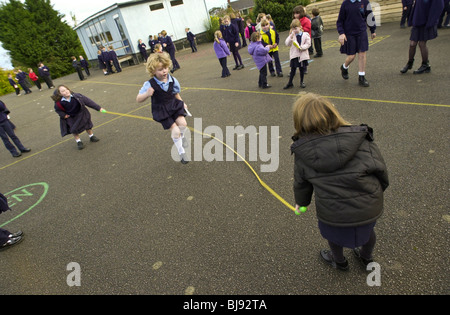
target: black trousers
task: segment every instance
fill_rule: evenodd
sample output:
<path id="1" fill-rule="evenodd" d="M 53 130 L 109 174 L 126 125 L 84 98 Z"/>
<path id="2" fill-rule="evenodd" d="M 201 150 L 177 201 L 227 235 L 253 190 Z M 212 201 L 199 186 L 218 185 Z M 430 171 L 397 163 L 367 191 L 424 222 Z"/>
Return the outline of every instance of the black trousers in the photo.
<path id="1" fill-rule="evenodd" d="M 219 58 L 219 61 L 222 67 L 222 77 L 226 77 L 226 76 L 230 75 L 230 72 L 227 66 L 227 57 L 222 57 L 224 58 Z"/>
<path id="2" fill-rule="evenodd" d="M 80 80 L 84 80 L 84 77 L 81 67 L 77 67 L 76 69 Z"/>
<path id="3" fill-rule="evenodd" d="M 324 55 L 323 54 L 322 47 L 321 37 L 317 37 L 319 38 L 314 38 L 314 47 L 316 51 L 316 54 L 320 56 Z"/>
<path id="4" fill-rule="evenodd" d="M 33 81 L 40 91 L 42 89 L 41 82 L 40 84 L 39 80 L 35 80 L 37 81 Z"/>
<path id="5" fill-rule="evenodd" d="M 259 80 L 258 83 L 259 87 L 262 87 L 267 85 L 267 64 L 265 64 L 260 70 L 259 76 Z"/>
<path id="6" fill-rule="evenodd" d="M 282 70 L 280 61 L 279 56 L 279 52 L 277 51 L 273 51 L 275 52 L 269 52 L 270 57 L 271 56 L 275 63 L 275 67 L 277 74 L 283 73 L 282 72 Z M 272 61 L 271 60 L 268 64 L 270 73 L 274 73 L 275 72 Z"/>
<path id="7" fill-rule="evenodd" d="M 48 87 L 48 88 L 52 88 L 54 86 L 52 80 L 50 76 L 47 76 L 43 75 L 42 77 L 46 83 Z"/>
<path id="8" fill-rule="evenodd" d="M 403 26 L 404 26 L 406 21 L 410 22 L 409 21 L 409 18 L 412 7 L 412 5 L 408 5 L 410 6 L 407 6 L 407 9 L 402 11 L 402 15 L 400 25 Z"/>
<path id="9" fill-rule="evenodd" d="M 11 139 L 20 151 L 25 150 L 25 148 L 22 144 L 19 139 L 15 134 L 13 129 L 13 125 L 8 121 L 10 120 L 5 120 L 4 122 L 0 123 L 0 137 L 2 140 L 5 146 L 8 150 L 13 155 L 18 153 L 16 147 L 10 142 L 9 138 L 12 138 Z"/>

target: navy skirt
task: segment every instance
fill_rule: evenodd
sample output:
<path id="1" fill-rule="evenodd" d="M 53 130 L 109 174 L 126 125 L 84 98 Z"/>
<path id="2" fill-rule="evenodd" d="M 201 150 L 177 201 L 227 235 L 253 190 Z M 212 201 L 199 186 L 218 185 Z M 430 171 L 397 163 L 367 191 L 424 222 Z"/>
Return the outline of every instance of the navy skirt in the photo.
<path id="1" fill-rule="evenodd" d="M 319 229 L 322 236 L 329 241 L 337 245 L 348 248 L 356 248 L 365 245 L 368 241 L 376 223 L 376 222 L 371 223 L 366 225 L 353 227 L 342 227 L 332 226 L 319 221 Z"/>
<path id="2" fill-rule="evenodd" d="M 422 41 L 426 41 L 431 40 L 437 37 L 437 25 L 435 25 L 435 26 L 427 28 L 425 26 L 417 27 L 413 26 L 411 30 L 411 33 L 410 40 L 415 42 Z"/>
<path id="3" fill-rule="evenodd" d="M 181 116 L 186 117 L 187 115 L 184 107 L 179 109 L 166 119 L 159 121 L 165 130 L 167 130 L 171 128 L 171 126 L 175 123 L 176 119 Z"/>
<path id="4" fill-rule="evenodd" d="M 367 32 L 363 32 L 357 35 L 346 35 L 347 41 L 345 41 L 343 46 L 340 47 L 340 52 L 343 54 L 350 55 L 354 55 L 357 53 L 368 51 L 369 47 L 368 37 Z"/>

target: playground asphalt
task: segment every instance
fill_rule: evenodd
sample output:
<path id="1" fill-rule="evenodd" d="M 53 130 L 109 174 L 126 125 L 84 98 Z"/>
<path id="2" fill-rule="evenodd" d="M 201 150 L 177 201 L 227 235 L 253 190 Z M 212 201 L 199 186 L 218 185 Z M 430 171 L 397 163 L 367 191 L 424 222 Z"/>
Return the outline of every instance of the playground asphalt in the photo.
<path id="1" fill-rule="evenodd" d="M 79 81 L 76 74 L 54 80 L 55 85 L 64 84 L 94 100 L 111 113 L 91 112 L 98 143 L 90 143 L 86 134 L 81 134 L 86 148 L 79 152 L 72 137 L 60 138 L 59 120 L 50 97 L 54 90 L 32 88 L 33 94 L 17 97 L 13 94 L 0 97 L 10 109 L 17 135 L 32 151 L 14 159 L 5 148 L 0 149 L 0 192 L 7 195 L 13 210 L 0 215 L 0 226 L 13 232 L 23 230 L 25 237 L 21 243 L 0 253 L 0 294 L 46 294 L 251 295 L 279 295 L 356 294 L 449 295 L 449 155 L 450 73 L 449 69 L 450 29 L 439 30 L 439 38 L 428 42 L 431 72 L 427 74 L 399 73 L 408 60 L 409 29 L 400 29 L 397 22 L 378 26 L 376 41 L 372 42 L 368 54 L 366 77 L 370 84 L 368 88 L 358 86 L 357 60 L 350 66 L 350 80 L 342 80 L 339 68 L 346 57 L 339 53 L 336 30 L 326 30 L 323 37 L 324 57 L 311 60 L 305 80 L 306 88 L 300 89 L 297 74 L 293 89 L 283 90 L 289 75 L 288 50 L 284 43 L 287 33 L 281 32 L 280 54 L 285 77 L 268 77 L 271 89 L 258 89 L 258 73 L 245 47 L 240 51 L 246 67 L 221 79 L 221 68 L 210 43 L 199 45 L 198 52 L 180 51 L 176 56 L 182 68 L 174 73 L 182 87 L 181 95 L 193 116 L 187 118 L 189 126 L 206 135 L 191 132 L 191 149 L 200 157 L 185 166 L 171 158 L 172 141 L 168 132 L 151 119 L 151 100 L 139 105 L 134 99 L 147 77 L 143 64 L 125 67 L 122 73 L 105 76 L 95 69 L 87 80 Z M 373 285 L 373 272 L 362 269 L 349 248 L 344 251 L 351 265 L 348 273 L 334 270 L 319 259 L 319 250 L 328 247 L 318 230 L 314 204 L 303 214 L 297 216 L 287 204 L 293 205 L 293 158 L 289 151 L 293 130 L 291 108 L 297 92 L 313 92 L 329 97 L 346 119 L 356 124 L 365 123 L 374 128 L 375 139 L 387 163 L 391 183 L 385 194 L 385 211 L 376 224 L 377 242 L 374 252 L 381 282 Z M 251 160 L 248 146 L 245 153 L 248 165 L 206 134 L 225 138 L 229 130 L 236 130 L 235 149 L 239 140 L 257 137 L 258 158 Z M 273 162 L 274 171 L 264 173 L 260 167 Z M 278 198 L 262 185 L 253 171 L 277 194 Z M 413 70 L 421 66 L 419 48 Z M 235 65 L 231 56 L 227 61 L 230 69 Z M 272 152 L 269 160 L 262 154 Z"/>

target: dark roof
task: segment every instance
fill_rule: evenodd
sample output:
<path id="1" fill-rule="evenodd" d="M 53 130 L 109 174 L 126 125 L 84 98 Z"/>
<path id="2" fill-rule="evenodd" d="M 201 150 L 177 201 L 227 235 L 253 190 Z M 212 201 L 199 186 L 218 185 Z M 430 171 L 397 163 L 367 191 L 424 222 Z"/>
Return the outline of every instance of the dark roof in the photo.
<path id="1" fill-rule="evenodd" d="M 235 10 L 242 10 L 252 8 L 255 6 L 254 0 L 237 0 L 239 1 L 234 1 L 230 3 L 232 8 Z"/>

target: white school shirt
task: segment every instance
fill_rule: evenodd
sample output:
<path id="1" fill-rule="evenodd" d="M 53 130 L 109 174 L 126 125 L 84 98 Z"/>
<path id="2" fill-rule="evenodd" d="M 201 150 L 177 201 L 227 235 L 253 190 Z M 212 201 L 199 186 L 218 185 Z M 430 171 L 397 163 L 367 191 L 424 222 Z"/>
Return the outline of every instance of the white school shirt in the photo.
<path id="1" fill-rule="evenodd" d="M 180 85 L 177 79 L 170 75 L 169 74 L 168 81 L 166 82 L 159 81 L 155 76 L 154 78 L 156 82 L 163 90 L 167 92 L 169 87 L 169 85 L 172 81 L 174 82 L 173 93 L 174 94 L 180 93 L 181 89 Z M 139 92 L 139 94 L 143 94 L 147 92 L 147 91 L 151 86 L 150 82 L 148 81 L 146 81 L 143 86 Z"/>

